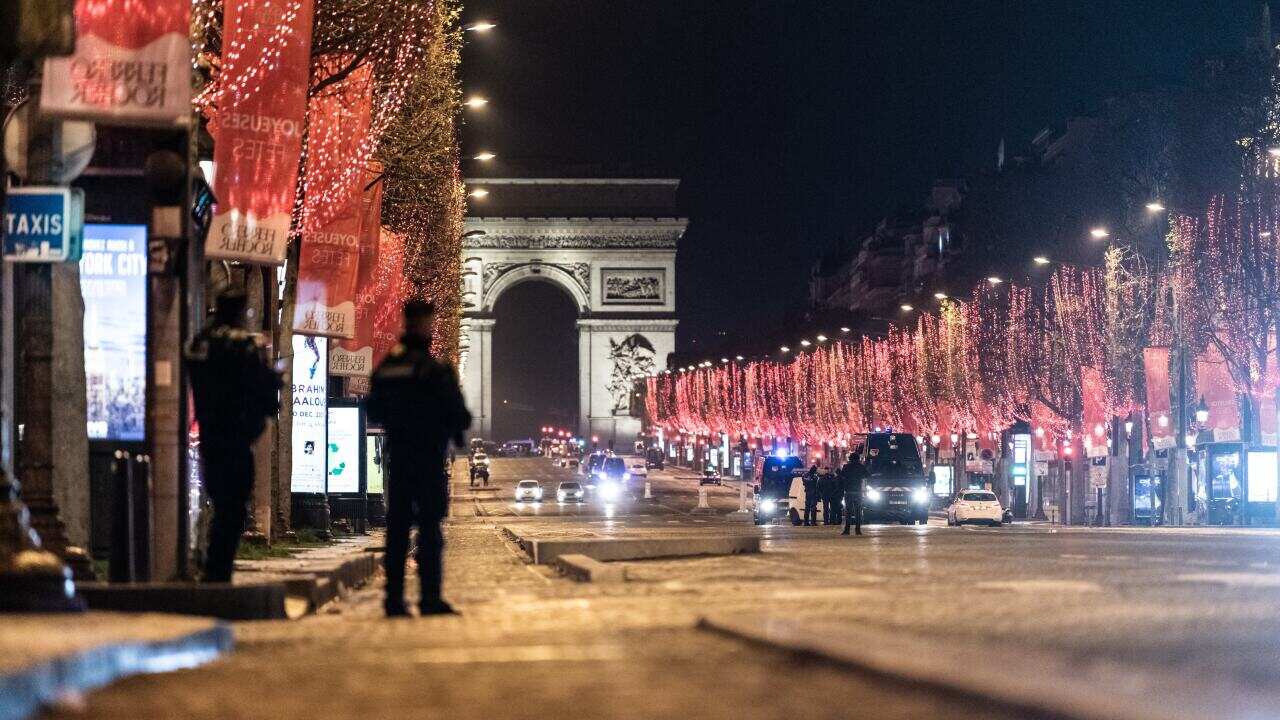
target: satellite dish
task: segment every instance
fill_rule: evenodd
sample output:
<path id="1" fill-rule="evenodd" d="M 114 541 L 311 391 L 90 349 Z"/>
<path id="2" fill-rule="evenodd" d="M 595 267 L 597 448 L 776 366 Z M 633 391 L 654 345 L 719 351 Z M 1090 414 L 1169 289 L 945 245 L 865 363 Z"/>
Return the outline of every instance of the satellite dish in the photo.
<path id="1" fill-rule="evenodd" d="M 66 184 L 77 177 L 88 167 L 94 152 L 96 141 L 96 131 L 93 123 L 78 121 L 41 119 L 36 116 L 33 103 L 26 101 L 11 112 L 4 125 L 4 151 L 9 170 L 24 180 L 29 178 L 29 146 L 34 123 L 55 123 L 60 126 L 55 134 L 59 139 L 53 152 L 49 181 L 55 184 Z"/>

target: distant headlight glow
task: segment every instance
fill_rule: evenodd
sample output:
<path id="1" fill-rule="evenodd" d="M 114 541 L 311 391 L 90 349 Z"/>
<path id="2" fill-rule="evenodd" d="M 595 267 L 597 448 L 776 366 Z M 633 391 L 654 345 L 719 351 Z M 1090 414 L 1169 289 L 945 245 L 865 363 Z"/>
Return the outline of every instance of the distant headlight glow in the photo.
<path id="1" fill-rule="evenodd" d="M 767 513 L 773 513 L 776 509 L 777 505 L 774 500 L 764 500 L 761 504 L 761 508 L 762 512 Z"/>

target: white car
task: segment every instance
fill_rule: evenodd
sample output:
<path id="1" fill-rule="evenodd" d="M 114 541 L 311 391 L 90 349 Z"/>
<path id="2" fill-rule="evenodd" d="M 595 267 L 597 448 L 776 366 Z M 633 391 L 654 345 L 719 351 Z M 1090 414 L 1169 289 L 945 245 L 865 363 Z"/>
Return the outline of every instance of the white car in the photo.
<path id="1" fill-rule="evenodd" d="M 962 525 L 968 523 L 984 523 L 996 526 L 1003 525 L 1004 510 L 996 496 L 993 492 L 986 490 L 966 490 L 958 496 L 946 510 L 948 525 Z"/>
<path id="2" fill-rule="evenodd" d="M 557 492 L 557 501 L 562 503 L 567 502 L 585 502 L 585 491 L 580 482 L 574 481 L 565 481 L 558 484 Z"/>
<path id="3" fill-rule="evenodd" d="M 517 485 L 515 489 L 515 499 L 517 502 L 530 501 L 541 501 L 543 496 L 543 489 L 539 482 L 535 480 L 522 480 Z"/>
<path id="4" fill-rule="evenodd" d="M 644 460 L 633 460 L 628 465 L 628 473 L 634 478 L 647 478 L 647 467 Z"/>

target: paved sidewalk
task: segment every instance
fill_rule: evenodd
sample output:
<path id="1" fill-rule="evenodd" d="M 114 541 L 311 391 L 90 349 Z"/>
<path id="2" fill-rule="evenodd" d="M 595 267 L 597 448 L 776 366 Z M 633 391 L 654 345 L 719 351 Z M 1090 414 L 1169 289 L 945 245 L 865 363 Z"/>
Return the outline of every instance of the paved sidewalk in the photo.
<path id="1" fill-rule="evenodd" d="M 231 648 L 232 634 L 229 626 L 216 620 L 157 614 L 135 615 L 98 612 L 63 614 L 29 614 L 5 615 L 0 623 L 0 720 L 12 720 L 33 715 L 41 706 L 72 698 L 123 677 L 143 673 L 160 672 L 193 667 L 207 662 Z"/>

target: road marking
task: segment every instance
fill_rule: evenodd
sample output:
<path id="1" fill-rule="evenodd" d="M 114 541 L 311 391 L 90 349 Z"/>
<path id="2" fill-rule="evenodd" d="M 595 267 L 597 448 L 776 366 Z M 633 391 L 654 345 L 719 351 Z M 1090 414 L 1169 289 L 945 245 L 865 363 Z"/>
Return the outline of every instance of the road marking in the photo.
<path id="1" fill-rule="evenodd" d="M 986 581 L 976 583 L 975 587 L 983 589 L 1041 593 L 1050 592 L 1099 592 L 1103 589 L 1099 584 L 1088 581 L 1045 579 Z"/>
<path id="2" fill-rule="evenodd" d="M 1280 574 L 1264 573 L 1250 573 L 1242 572 L 1234 573 L 1222 572 L 1220 573 L 1196 573 L 1179 575 L 1174 579 L 1183 582 L 1221 584 L 1236 587 L 1280 587 Z"/>

